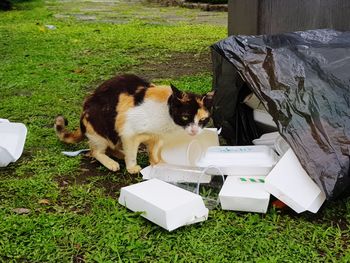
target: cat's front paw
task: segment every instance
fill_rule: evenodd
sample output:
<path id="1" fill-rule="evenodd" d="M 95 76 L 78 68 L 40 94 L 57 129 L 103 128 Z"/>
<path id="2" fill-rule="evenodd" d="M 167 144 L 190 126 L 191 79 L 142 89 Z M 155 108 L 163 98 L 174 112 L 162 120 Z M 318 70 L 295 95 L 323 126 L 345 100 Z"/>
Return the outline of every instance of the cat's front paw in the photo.
<path id="1" fill-rule="evenodd" d="M 142 168 L 138 165 L 134 165 L 136 166 L 128 167 L 127 166 L 127 171 L 131 174 L 136 174 L 140 172 Z"/>
<path id="2" fill-rule="evenodd" d="M 115 172 L 120 170 L 120 168 L 119 163 L 118 163 L 114 161 L 112 162 L 110 162 L 106 164 L 106 167 L 110 170 Z"/>
<path id="3" fill-rule="evenodd" d="M 161 159 L 150 159 L 149 161 L 151 166 L 152 165 L 153 166 L 163 162 Z"/>

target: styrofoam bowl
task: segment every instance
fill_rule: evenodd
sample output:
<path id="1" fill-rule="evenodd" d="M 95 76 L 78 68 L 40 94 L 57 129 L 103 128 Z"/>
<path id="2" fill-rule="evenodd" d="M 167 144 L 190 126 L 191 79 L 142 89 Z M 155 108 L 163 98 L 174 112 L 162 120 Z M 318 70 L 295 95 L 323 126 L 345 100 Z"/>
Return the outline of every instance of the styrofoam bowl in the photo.
<path id="1" fill-rule="evenodd" d="M 23 151 L 24 146 L 27 133 L 27 129 L 25 125 L 21 123 L 2 122 L 0 125 L 0 167 L 6 166 L 11 162 L 17 161 L 20 157 Z"/>

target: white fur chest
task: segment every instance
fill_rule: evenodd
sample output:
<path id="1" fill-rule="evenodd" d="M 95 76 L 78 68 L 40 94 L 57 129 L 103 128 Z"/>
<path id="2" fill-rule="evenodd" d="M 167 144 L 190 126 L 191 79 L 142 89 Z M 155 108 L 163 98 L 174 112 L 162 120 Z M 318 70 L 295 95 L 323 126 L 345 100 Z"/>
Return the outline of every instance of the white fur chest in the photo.
<path id="1" fill-rule="evenodd" d="M 182 128 L 174 123 L 173 119 L 169 116 L 169 110 L 168 106 L 166 102 L 158 102 L 150 99 L 146 99 L 143 103 L 129 110 L 126 114 L 125 124 L 121 135 L 126 136 L 132 136 L 136 134 L 152 134 L 161 135 L 173 132 Z"/>

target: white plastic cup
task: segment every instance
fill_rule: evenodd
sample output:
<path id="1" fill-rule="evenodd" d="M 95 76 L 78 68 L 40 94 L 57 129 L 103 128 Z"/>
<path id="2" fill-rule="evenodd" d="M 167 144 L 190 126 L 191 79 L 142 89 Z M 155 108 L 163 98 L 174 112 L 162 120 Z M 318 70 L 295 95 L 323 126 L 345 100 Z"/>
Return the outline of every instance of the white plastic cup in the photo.
<path id="1" fill-rule="evenodd" d="M 215 146 L 219 145 L 218 135 L 216 129 L 204 129 L 201 133 L 195 136 L 191 136 L 183 132 L 179 132 L 171 135 L 165 138 L 164 145 L 161 151 L 161 156 L 163 161 L 168 164 L 176 165 L 195 166 L 200 159 L 205 153 L 208 147 Z"/>
<path id="2" fill-rule="evenodd" d="M 202 154 L 202 148 L 198 140 L 193 140 L 188 142 L 187 140 L 183 140 L 177 142 L 175 141 L 166 145 L 162 150 L 161 154 L 162 160 L 169 164 L 195 166 L 196 163 L 200 158 Z"/>

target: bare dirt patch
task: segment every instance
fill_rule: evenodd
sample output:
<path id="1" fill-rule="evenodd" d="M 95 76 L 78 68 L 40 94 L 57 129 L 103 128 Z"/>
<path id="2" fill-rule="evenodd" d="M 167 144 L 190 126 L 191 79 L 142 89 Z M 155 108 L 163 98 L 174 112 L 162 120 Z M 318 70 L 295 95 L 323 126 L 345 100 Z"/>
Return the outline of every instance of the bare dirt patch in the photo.
<path id="1" fill-rule="evenodd" d="M 170 54 L 166 60 L 162 61 L 148 61 L 140 66 L 127 69 L 125 70 L 141 76 L 149 80 L 160 79 L 178 78 L 179 77 L 194 75 L 206 72 L 211 72 L 211 60 L 209 51 L 196 54 L 194 53 L 174 53 Z"/>
<path id="2" fill-rule="evenodd" d="M 121 166 L 121 170 L 117 172 L 112 172 L 107 170 L 97 161 L 89 157 L 85 157 L 82 161 L 80 168 L 80 172 L 73 176 L 64 176 L 56 177 L 59 187 L 63 190 L 62 193 L 64 193 L 64 189 L 69 186 L 74 184 L 79 185 L 92 183 L 96 188 L 100 188 L 104 189 L 105 194 L 114 198 L 116 198 L 121 188 L 125 186 L 139 182 L 141 179 L 141 177 L 137 175 L 132 175 L 125 172 L 125 168 L 124 161 L 118 159 L 118 161 Z"/>

